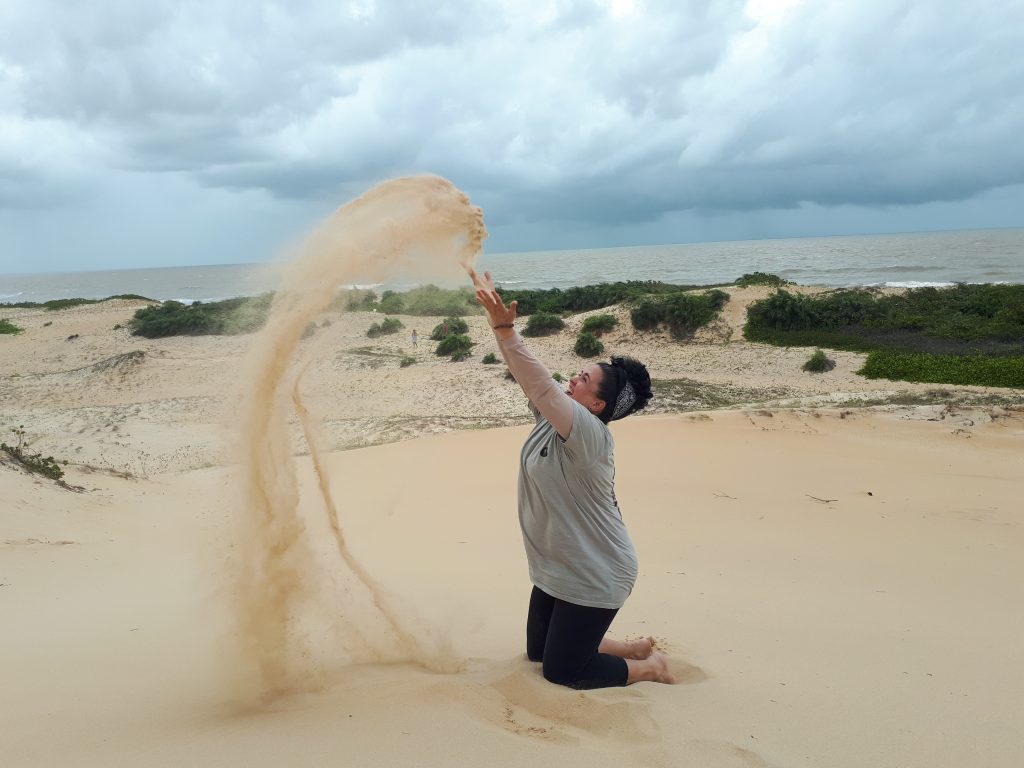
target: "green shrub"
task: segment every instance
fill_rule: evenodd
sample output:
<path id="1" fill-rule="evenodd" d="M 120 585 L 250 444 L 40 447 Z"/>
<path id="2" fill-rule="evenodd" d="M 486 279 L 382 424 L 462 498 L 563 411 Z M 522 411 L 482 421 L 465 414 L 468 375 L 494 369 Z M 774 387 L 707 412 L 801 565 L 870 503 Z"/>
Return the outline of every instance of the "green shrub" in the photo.
<path id="1" fill-rule="evenodd" d="M 359 289 L 353 289 L 343 294 L 347 298 L 346 307 L 349 311 L 373 311 L 379 308 L 377 302 L 378 296 L 373 290 Z"/>
<path id="2" fill-rule="evenodd" d="M 678 338 L 691 334 L 697 329 L 714 319 L 729 299 L 728 293 L 715 289 L 704 293 L 679 293 L 671 294 L 655 299 L 645 299 L 631 310 L 631 318 L 634 328 L 642 331 L 653 330 L 663 323 L 667 325 L 670 331 Z"/>
<path id="3" fill-rule="evenodd" d="M 404 327 L 400 320 L 391 317 L 385 319 L 380 323 L 373 322 L 365 334 L 372 339 L 383 335 L 393 334 Z"/>
<path id="4" fill-rule="evenodd" d="M 761 285 L 766 285 L 775 287 L 779 287 L 788 284 L 784 279 L 773 274 L 761 272 L 746 273 L 733 283 L 739 287 L 747 287 Z"/>
<path id="5" fill-rule="evenodd" d="M 600 314 L 598 315 L 593 315 L 585 319 L 581 329 L 583 331 L 590 332 L 599 337 L 604 333 L 609 331 L 617 325 L 618 321 L 616 317 L 610 314 Z"/>
<path id="6" fill-rule="evenodd" d="M 496 356 L 493 352 L 489 352 L 483 357 L 481 362 L 484 364 L 495 364 L 499 361 Z"/>
<path id="7" fill-rule="evenodd" d="M 664 313 L 662 303 L 649 299 L 640 302 L 631 311 L 631 320 L 635 329 L 641 331 L 656 330 L 664 319 Z"/>
<path id="8" fill-rule="evenodd" d="M 12 429 L 18 439 L 16 445 L 9 445 L 4 442 L 0 442 L 0 450 L 6 453 L 28 471 L 34 474 L 39 474 L 59 482 L 65 473 L 58 463 L 52 456 L 44 457 L 39 453 L 30 453 L 26 449 L 24 426 Z"/>
<path id="9" fill-rule="evenodd" d="M 823 372 L 830 369 L 830 361 L 821 349 L 817 349 L 807 361 L 802 365 L 802 370 L 809 372 Z"/>
<path id="10" fill-rule="evenodd" d="M 401 295 L 393 291 L 385 290 L 382 295 L 379 304 L 379 311 L 389 314 L 398 314 L 403 312 L 404 306 L 404 302 Z"/>
<path id="11" fill-rule="evenodd" d="M 432 340 L 439 341 L 444 339 L 447 335 L 454 334 L 464 334 L 468 333 L 468 324 L 462 318 L 449 316 L 445 320 L 434 327 L 429 337 Z"/>
<path id="12" fill-rule="evenodd" d="M 482 313 L 482 308 L 477 304 L 474 291 L 468 288 L 445 289 L 432 285 L 427 285 L 415 288 L 403 294 L 404 313 L 412 315 L 427 316 L 444 316 L 453 317 L 477 314 Z"/>
<path id="13" fill-rule="evenodd" d="M 687 291 L 701 286 L 674 285 L 655 281 L 627 281 L 561 289 L 533 290 L 509 290 L 499 286 L 497 290 L 506 304 L 513 300 L 518 302 L 517 312 L 524 317 L 538 312 L 559 313 L 575 313 L 598 309 L 629 301 L 638 301 L 653 295 L 664 295 Z"/>
<path id="14" fill-rule="evenodd" d="M 883 379 L 920 382 L 1019 388 L 1024 388 L 1024 356 L 1000 357 L 949 355 L 902 351 L 886 349 L 870 352 L 864 365 L 857 373 L 871 379 Z"/>
<path id="15" fill-rule="evenodd" d="M 48 310 L 58 310 L 83 305 L 99 303 L 115 299 L 150 301 L 155 300 L 136 294 L 117 294 L 101 299 L 72 298 L 51 300 L 44 302 L 24 302 L 0 303 L 0 307 L 17 308 L 42 308 Z"/>
<path id="16" fill-rule="evenodd" d="M 751 304 L 748 310 L 748 322 L 782 330 L 807 330 L 822 322 L 814 301 L 809 297 L 799 294 L 792 294 L 779 288 L 776 293 L 764 300 Z"/>
<path id="17" fill-rule="evenodd" d="M 441 340 L 436 349 L 437 356 L 443 356 L 447 355 L 459 360 L 463 359 L 469 354 L 473 344 L 469 336 L 464 334 L 456 333 L 450 333 Z"/>
<path id="18" fill-rule="evenodd" d="M 247 297 L 207 303 L 195 302 L 187 306 L 179 302 L 169 301 L 137 310 L 129 323 L 133 335 L 155 338 L 181 335 L 236 334 L 253 332 L 260 329 L 265 322 L 273 296 L 269 293 L 256 297 Z"/>
<path id="19" fill-rule="evenodd" d="M 399 362 L 401 368 L 407 367 L 416 363 L 416 358 L 409 356 L 403 356 Z"/>
<path id="20" fill-rule="evenodd" d="M 530 316 L 523 332 L 523 336 L 534 337 L 547 336 L 555 333 L 564 328 L 564 322 L 561 317 L 555 314 L 544 312 L 539 312 Z"/>
<path id="21" fill-rule="evenodd" d="M 604 345 L 593 333 L 587 332 L 581 332 L 578 336 L 574 348 L 576 355 L 583 357 L 594 357 L 600 355 L 604 350 Z"/>
<path id="22" fill-rule="evenodd" d="M 0 319 L 0 334 L 19 334 L 23 329 L 11 323 L 6 319 Z"/>
<path id="23" fill-rule="evenodd" d="M 556 372 L 554 372 L 551 377 L 553 380 L 559 383 L 563 383 L 564 379 L 560 373 Z"/>

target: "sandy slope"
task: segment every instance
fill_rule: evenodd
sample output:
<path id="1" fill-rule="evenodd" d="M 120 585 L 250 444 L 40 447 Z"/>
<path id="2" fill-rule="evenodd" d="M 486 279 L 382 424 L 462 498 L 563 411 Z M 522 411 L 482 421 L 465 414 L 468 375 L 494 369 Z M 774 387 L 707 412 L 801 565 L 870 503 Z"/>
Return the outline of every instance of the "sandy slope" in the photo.
<path id="1" fill-rule="evenodd" d="M 364 333 L 376 316 L 324 314 L 314 336 L 302 342 L 303 396 L 331 449 L 403 441 L 328 455 L 328 472 L 352 551 L 383 586 L 389 604 L 436 658 L 454 658 L 457 674 L 407 664 L 366 590 L 341 564 L 332 548 L 306 447 L 296 426 L 292 436 L 315 571 L 300 611 L 302 690 L 256 711 L 239 709 L 232 569 L 240 484 L 224 450 L 235 434 L 244 358 L 253 337 L 139 339 L 120 328 L 140 304 L 116 301 L 58 312 L 5 310 L 25 333 L 0 337 L 0 430 L 23 424 L 34 449 L 69 461 L 68 480 L 82 492 L 66 490 L 0 461 L 0 663 L 3 766 L 229 765 L 532 766 L 542 763 L 589 766 L 1019 766 L 1024 760 L 1017 729 L 1024 711 L 1024 671 L 1015 648 L 1022 631 L 1024 423 L 1019 394 L 962 387 L 925 406 L 815 409 L 809 405 L 927 394 L 935 386 L 866 381 L 855 375 L 863 356 L 837 352 L 835 370 L 817 377 L 799 371 L 810 350 L 770 348 L 740 341 L 745 306 L 766 289 L 736 290 L 720 321 L 686 345 L 622 325 L 603 339 L 609 352 L 639 355 L 666 384 L 652 414 L 616 424 L 618 492 L 641 556 L 641 581 L 613 628 L 621 636 L 654 635 L 671 653 L 683 684 L 580 693 L 550 687 L 520 654 L 529 585 L 514 510 L 515 462 L 528 414 L 517 388 L 479 358 L 495 348 L 482 318 L 470 318 L 475 357 L 462 365 L 439 360 L 426 339 L 413 351 L 406 334 L 415 326 L 425 338 L 437 318 L 403 318 L 407 332 L 371 342 Z M 552 369 L 568 374 L 581 364 L 571 350 L 579 315 L 564 334 L 530 342 Z M 738 409 L 673 415 L 661 411 L 706 407 L 717 397 Z M 993 395 L 1005 404 L 949 405 Z"/>
<path id="2" fill-rule="evenodd" d="M 640 417 L 616 425 L 619 496 L 641 555 L 641 578 L 613 629 L 621 636 L 651 633 L 672 653 L 683 684 L 581 693 L 548 686 L 520 653 L 528 585 L 514 510 L 514 466 L 524 427 L 464 432 L 332 454 L 327 465 L 353 551 L 384 586 L 410 629 L 433 641 L 449 640 L 464 670 L 446 675 L 403 664 L 351 663 L 391 643 L 364 596 L 330 555 L 308 459 L 299 459 L 303 508 L 320 565 L 308 634 L 318 690 L 284 698 L 259 711 L 240 711 L 231 704 L 230 582 L 226 561 L 237 505 L 232 468 L 209 468 L 134 480 L 72 471 L 87 492 L 73 493 L 0 467 L 4 513 L 0 538 L 0 608 L 7 620 L 0 641 L 5 766 L 227 765 L 501 766 L 965 766 L 1016 767 L 1024 760 L 1018 728 L 1024 709 L 1024 672 L 1017 649 L 1024 625 L 1019 607 L 1024 555 L 1020 501 L 1024 493 L 1024 418 L 1013 413 L 957 433 L 948 422 L 869 413 L 750 411 Z"/>

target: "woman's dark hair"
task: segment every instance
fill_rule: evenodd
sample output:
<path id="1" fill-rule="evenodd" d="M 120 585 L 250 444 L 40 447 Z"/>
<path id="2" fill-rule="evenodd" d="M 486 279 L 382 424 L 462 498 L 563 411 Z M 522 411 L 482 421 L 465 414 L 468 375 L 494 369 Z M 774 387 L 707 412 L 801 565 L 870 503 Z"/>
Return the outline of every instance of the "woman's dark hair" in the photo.
<path id="1" fill-rule="evenodd" d="M 611 422 L 618 396 L 628 382 L 632 386 L 636 396 L 635 403 L 622 417 L 644 408 L 652 396 L 650 376 L 644 364 L 634 358 L 626 357 L 612 357 L 610 363 L 598 363 L 602 369 L 602 379 L 597 391 L 597 396 L 606 402 L 605 409 L 597 416 L 605 423 Z"/>

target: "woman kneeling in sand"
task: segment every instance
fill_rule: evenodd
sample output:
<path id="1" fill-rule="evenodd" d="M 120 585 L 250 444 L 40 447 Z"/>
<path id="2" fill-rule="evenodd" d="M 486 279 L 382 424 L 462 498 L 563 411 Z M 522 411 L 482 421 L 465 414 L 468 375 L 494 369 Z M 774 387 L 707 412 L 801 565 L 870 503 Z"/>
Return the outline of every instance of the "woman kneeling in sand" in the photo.
<path id="1" fill-rule="evenodd" d="M 537 421 L 521 452 L 518 494 L 519 514 L 533 587 L 527 621 L 527 655 L 531 661 L 543 662 L 543 675 L 549 682 L 585 689 L 625 685 L 640 681 L 674 682 L 663 654 L 655 651 L 649 638 L 625 643 L 604 636 L 633 587 L 637 574 L 637 556 L 614 496 L 614 442 L 606 424 L 643 408 L 651 397 L 650 378 L 642 363 L 629 358 L 613 358 L 611 363 L 591 364 L 571 379 L 567 391 L 562 391 L 544 366 L 530 352 L 514 329 L 516 301 L 506 307 L 487 272 L 483 280 L 471 269 L 477 300 L 485 308 L 507 366 L 526 394 Z"/>

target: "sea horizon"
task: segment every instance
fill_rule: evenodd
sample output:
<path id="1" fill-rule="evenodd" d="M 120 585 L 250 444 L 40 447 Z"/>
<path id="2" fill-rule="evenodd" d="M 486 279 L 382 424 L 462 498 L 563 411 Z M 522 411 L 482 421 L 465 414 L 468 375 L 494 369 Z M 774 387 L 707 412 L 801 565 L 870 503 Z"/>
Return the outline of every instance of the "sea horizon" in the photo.
<path id="1" fill-rule="evenodd" d="M 557 288 L 629 280 L 654 280 L 668 283 L 701 285 L 730 282 L 751 271 L 769 272 L 799 284 L 833 287 L 878 286 L 905 287 L 942 286 L 958 283 L 1024 283 L 1024 227 L 856 235 L 791 237 L 653 245 L 483 253 L 478 265 L 493 272 L 498 283 L 519 288 Z M 4 274 L 0 275 L 0 304 L 66 298 L 103 298 L 118 294 L 139 294 L 156 300 L 211 301 L 258 294 L 275 289 L 288 262 L 273 260 L 267 262 L 187 265 Z M 399 279 L 382 284 L 369 280 L 356 285 L 378 289 L 407 290 L 418 284 Z"/>

